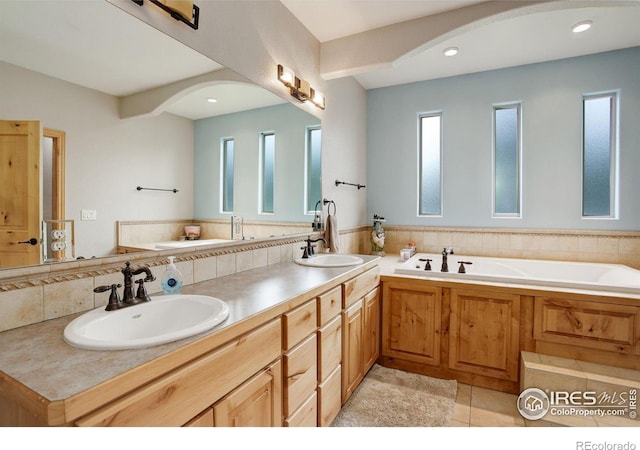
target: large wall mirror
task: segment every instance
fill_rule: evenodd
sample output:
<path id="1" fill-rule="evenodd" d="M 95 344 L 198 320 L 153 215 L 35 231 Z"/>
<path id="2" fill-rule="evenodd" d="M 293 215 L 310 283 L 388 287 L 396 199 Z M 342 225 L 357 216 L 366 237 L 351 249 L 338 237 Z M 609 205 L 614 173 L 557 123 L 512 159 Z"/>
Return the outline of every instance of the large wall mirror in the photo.
<path id="1" fill-rule="evenodd" d="M 0 96 L 2 103 L 0 122 L 36 121 L 41 131 L 53 130 L 64 135 L 64 163 L 56 182 L 64 181 L 61 203 L 65 219 L 74 220 L 75 258 L 101 257 L 117 253 L 118 221 L 167 221 L 197 219 L 226 220 L 241 215 L 245 220 L 308 223 L 310 230 L 308 171 L 310 136 L 322 126 L 319 119 L 243 78 L 106 2 L 28 2 L 10 0 L 0 2 L 0 41 L 9 44 L 0 46 Z M 221 150 L 225 139 L 235 140 L 234 173 L 234 209 L 225 212 L 221 207 Z M 50 209 L 52 181 L 42 182 L 39 188 L 39 221 Z M 3 186 L 0 209 L 4 212 L 15 203 L 19 193 L 14 185 Z M 138 186 L 168 190 L 137 190 Z M 0 264 L 4 268 L 30 264 Z M 319 180 L 318 168 L 312 178 Z M 7 234 L 0 223 L 0 233 Z M 6 246 L 0 241 L 0 252 Z M 41 166 L 50 166 L 44 159 Z"/>

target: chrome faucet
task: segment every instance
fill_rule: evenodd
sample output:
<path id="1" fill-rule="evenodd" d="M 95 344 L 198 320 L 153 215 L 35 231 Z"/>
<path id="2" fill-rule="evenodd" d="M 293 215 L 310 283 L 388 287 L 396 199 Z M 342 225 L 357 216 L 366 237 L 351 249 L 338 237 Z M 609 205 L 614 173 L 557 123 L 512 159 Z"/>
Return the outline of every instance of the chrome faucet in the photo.
<path id="1" fill-rule="evenodd" d="M 322 241 L 326 246 L 326 241 L 325 239 L 321 237 L 316 239 L 311 239 L 310 235 L 305 241 L 306 242 L 306 246 L 305 247 L 301 247 L 301 250 L 303 250 L 303 254 L 302 258 L 305 259 L 315 256 L 315 245 L 311 244 L 315 242 Z"/>
<path id="2" fill-rule="evenodd" d="M 144 283 L 152 281 L 156 279 L 148 267 L 142 267 L 135 269 L 131 269 L 130 262 L 127 261 L 124 268 L 120 271 L 124 274 L 124 290 L 122 300 L 116 289 L 121 287 L 121 284 L 115 284 L 104 286 L 95 287 L 94 292 L 98 293 L 110 290 L 111 292 L 108 305 L 105 309 L 108 311 L 119 309 L 141 303 L 151 301 L 150 297 L 147 293 Z M 135 283 L 139 285 L 135 297 L 133 287 L 133 276 L 143 273 L 147 275 L 142 279 L 136 280 Z"/>

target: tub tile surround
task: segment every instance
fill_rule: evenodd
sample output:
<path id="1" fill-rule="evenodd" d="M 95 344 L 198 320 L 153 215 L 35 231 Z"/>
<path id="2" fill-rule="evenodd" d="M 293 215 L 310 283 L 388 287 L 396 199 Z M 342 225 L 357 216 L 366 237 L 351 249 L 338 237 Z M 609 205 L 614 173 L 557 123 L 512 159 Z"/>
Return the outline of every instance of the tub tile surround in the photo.
<path id="1" fill-rule="evenodd" d="M 453 247 L 456 253 L 465 255 L 516 258 L 623 264 L 640 270 L 640 232 L 628 231 L 553 230 L 535 229 L 457 228 L 404 226 L 385 226 L 386 237 L 385 250 L 386 254 L 397 254 L 411 241 L 415 243 L 419 252 L 440 253 L 444 247 Z"/>

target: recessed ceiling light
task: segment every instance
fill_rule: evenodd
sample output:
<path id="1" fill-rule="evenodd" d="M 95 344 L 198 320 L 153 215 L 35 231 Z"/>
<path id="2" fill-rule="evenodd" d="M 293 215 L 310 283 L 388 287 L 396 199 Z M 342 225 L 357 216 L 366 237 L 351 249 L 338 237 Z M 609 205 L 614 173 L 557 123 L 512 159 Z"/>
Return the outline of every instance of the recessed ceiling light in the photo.
<path id="1" fill-rule="evenodd" d="M 209 98 L 206 100 L 210 103 L 215 103 L 218 101 L 214 98 Z"/>
<path id="2" fill-rule="evenodd" d="M 443 52 L 445 56 L 454 56 L 458 54 L 459 50 L 457 47 L 447 47 Z"/>
<path id="3" fill-rule="evenodd" d="M 591 27 L 593 23 L 591 20 L 586 20 L 588 21 L 583 21 L 573 25 L 572 30 L 574 33 L 578 33 L 583 32 L 591 28 Z"/>

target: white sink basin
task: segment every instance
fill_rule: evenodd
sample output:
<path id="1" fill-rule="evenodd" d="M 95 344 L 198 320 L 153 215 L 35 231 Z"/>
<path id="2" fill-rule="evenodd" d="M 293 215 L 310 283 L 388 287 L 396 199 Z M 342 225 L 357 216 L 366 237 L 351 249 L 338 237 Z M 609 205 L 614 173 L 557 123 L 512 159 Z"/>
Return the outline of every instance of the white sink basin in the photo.
<path id="1" fill-rule="evenodd" d="M 96 350 L 112 350 L 144 348 L 166 343 L 189 337 L 208 330 L 223 322 L 229 315 L 228 304 L 217 298 L 199 295 L 166 295 L 164 296 L 152 297 L 152 301 L 112 311 L 105 311 L 104 307 L 87 312 L 70 322 L 64 330 L 64 340 L 75 347 Z"/>
<path id="2" fill-rule="evenodd" d="M 338 254 L 322 254 L 307 258 L 300 258 L 295 260 L 295 263 L 306 266 L 317 267 L 343 267 L 361 264 L 365 261 L 360 257 L 352 255 Z"/>

